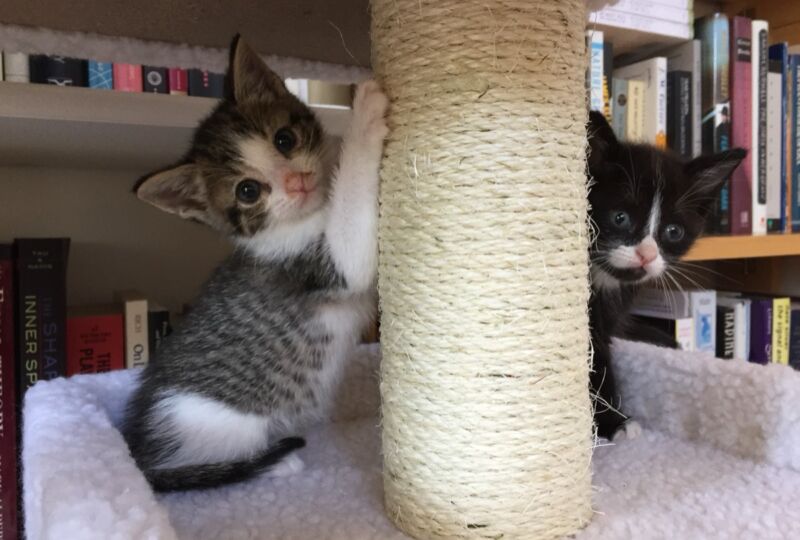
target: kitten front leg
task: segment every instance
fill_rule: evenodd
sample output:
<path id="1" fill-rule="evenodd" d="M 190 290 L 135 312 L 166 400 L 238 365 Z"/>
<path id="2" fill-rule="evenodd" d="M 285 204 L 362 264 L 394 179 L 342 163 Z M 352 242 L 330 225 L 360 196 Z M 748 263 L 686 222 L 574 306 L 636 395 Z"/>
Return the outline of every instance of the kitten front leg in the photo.
<path id="1" fill-rule="evenodd" d="M 597 429 L 598 435 L 608 439 L 612 439 L 617 430 L 625 424 L 627 418 L 620 410 L 621 401 L 616 388 L 616 383 L 611 365 L 610 348 L 604 344 L 595 343 L 595 347 L 592 372 L 590 374 L 590 386 L 595 407 L 594 419 Z"/>
<path id="2" fill-rule="evenodd" d="M 384 139 L 389 131 L 384 118 L 388 107 L 388 100 L 375 81 L 367 81 L 359 84 L 355 95 L 351 125 L 343 140 L 340 162 L 334 181 L 329 222 L 326 229 L 326 238 L 335 267 L 345 279 L 349 290 L 356 292 L 368 291 L 373 285 L 377 269 L 377 241 L 379 169 Z"/>

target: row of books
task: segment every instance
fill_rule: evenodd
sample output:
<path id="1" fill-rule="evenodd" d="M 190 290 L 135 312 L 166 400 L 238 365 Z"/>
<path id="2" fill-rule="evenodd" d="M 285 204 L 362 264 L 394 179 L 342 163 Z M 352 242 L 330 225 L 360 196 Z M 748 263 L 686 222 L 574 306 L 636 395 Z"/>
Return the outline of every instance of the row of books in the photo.
<path id="1" fill-rule="evenodd" d="M 733 359 L 762 364 L 775 363 L 790 365 L 800 371 L 800 302 L 789 297 L 753 295 L 736 292 L 705 290 L 683 291 L 674 292 L 657 289 L 643 289 L 637 298 L 631 312 L 638 323 L 665 332 L 675 339 L 681 349 L 707 352 L 721 359 Z"/>
<path id="2" fill-rule="evenodd" d="M 593 24 L 636 31 L 682 39 L 691 39 L 693 32 L 693 0 L 618 0 L 614 2 L 610 2 L 608 6 L 589 14 L 589 22 Z"/>
<path id="3" fill-rule="evenodd" d="M 127 92 L 142 92 L 210 97 L 223 97 L 224 75 L 198 69 L 169 68 L 126 63 L 115 63 L 80 59 L 51 55 L 32 55 L 4 52 L 0 60 L 0 79 L 12 82 L 50 84 L 65 86 L 75 86 L 102 89 L 111 89 Z"/>
<path id="4" fill-rule="evenodd" d="M 66 277 L 70 240 L 65 238 L 44 239 L 18 239 L 12 244 L 0 244 L 0 497 L 0 517 L 5 531 L 17 531 L 17 456 L 19 412 L 25 392 L 38 381 L 77 374 L 102 372 L 145 365 L 164 337 L 171 332 L 169 311 L 148 301 L 145 295 L 132 291 L 118 293 L 115 304 L 67 308 L 67 290 Z"/>
<path id="5" fill-rule="evenodd" d="M 768 22 L 717 14 L 695 21 L 697 38 L 666 48 L 647 58 L 628 57 L 626 65 L 614 66 L 613 44 L 605 42 L 602 31 L 590 31 L 587 36 L 591 58 L 588 77 L 590 108 L 604 113 L 620 139 L 668 148 L 687 159 L 705 153 L 710 154 L 736 147 L 748 149 L 748 155 L 723 188 L 709 230 L 714 234 L 756 234 L 800 232 L 800 55 L 800 45 L 789 46 L 786 42 L 769 45 Z"/>

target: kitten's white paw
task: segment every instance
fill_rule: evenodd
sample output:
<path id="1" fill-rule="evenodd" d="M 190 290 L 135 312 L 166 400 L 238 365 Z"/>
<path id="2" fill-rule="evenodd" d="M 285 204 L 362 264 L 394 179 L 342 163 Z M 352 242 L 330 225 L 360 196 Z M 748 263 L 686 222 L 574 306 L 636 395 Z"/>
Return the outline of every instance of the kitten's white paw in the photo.
<path id="1" fill-rule="evenodd" d="M 368 80 L 359 84 L 356 90 L 353 105 L 353 135 L 358 138 L 360 142 L 373 146 L 380 146 L 388 133 L 388 129 L 385 118 L 389 103 L 388 99 L 376 81 Z"/>
<path id="2" fill-rule="evenodd" d="M 281 478 L 291 476 L 300 472 L 304 469 L 304 463 L 301 458 L 294 454 L 290 454 L 268 471 L 267 475 L 272 478 Z"/>
<path id="3" fill-rule="evenodd" d="M 637 422 L 633 420 L 630 420 L 626 422 L 624 426 L 617 430 L 612 439 L 613 442 L 621 442 L 627 440 L 632 440 L 637 438 L 642 435 L 643 430 L 642 426 Z"/>

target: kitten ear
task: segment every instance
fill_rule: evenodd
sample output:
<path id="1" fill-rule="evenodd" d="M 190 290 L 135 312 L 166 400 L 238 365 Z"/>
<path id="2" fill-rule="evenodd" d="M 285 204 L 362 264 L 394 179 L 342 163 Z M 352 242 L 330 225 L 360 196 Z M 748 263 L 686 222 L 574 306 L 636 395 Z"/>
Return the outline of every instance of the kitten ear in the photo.
<path id="1" fill-rule="evenodd" d="M 700 213 L 705 216 L 709 213 L 725 181 L 747 155 L 747 150 L 736 148 L 712 155 L 700 156 L 684 164 L 684 172 L 692 180 L 691 192 L 701 196 L 696 199 L 700 205 Z"/>
<path id="2" fill-rule="evenodd" d="M 139 199 L 167 212 L 179 215 L 181 217 L 209 223 L 207 212 L 206 195 L 205 188 L 196 165 L 192 163 L 187 163 L 157 172 L 141 179 L 133 190 Z"/>
<path id="3" fill-rule="evenodd" d="M 254 99 L 264 99 L 271 100 L 288 92 L 282 79 L 271 70 L 267 66 L 258 55 L 238 34 L 234 39 L 231 46 L 229 67 L 226 77 L 226 97 L 236 103 Z"/>
<path id="4" fill-rule="evenodd" d="M 589 144 L 588 161 L 590 169 L 607 160 L 612 151 L 617 147 L 618 141 L 611 127 L 603 114 L 597 111 L 590 111 L 587 129 L 588 140 Z"/>

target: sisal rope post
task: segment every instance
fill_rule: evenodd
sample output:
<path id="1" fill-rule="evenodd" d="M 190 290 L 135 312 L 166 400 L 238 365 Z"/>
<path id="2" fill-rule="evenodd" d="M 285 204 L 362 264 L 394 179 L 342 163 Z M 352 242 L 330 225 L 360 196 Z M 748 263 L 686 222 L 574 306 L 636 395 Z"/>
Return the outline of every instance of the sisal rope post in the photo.
<path id="1" fill-rule="evenodd" d="M 588 391 L 588 294 L 585 159 L 585 0 L 372 0 L 373 68 L 390 98 L 389 134 L 382 163 L 379 282 L 383 355 L 381 380 L 385 500 L 387 512 L 400 529 L 418 538 L 556 538 L 576 532 L 590 519 L 591 406 Z"/>

